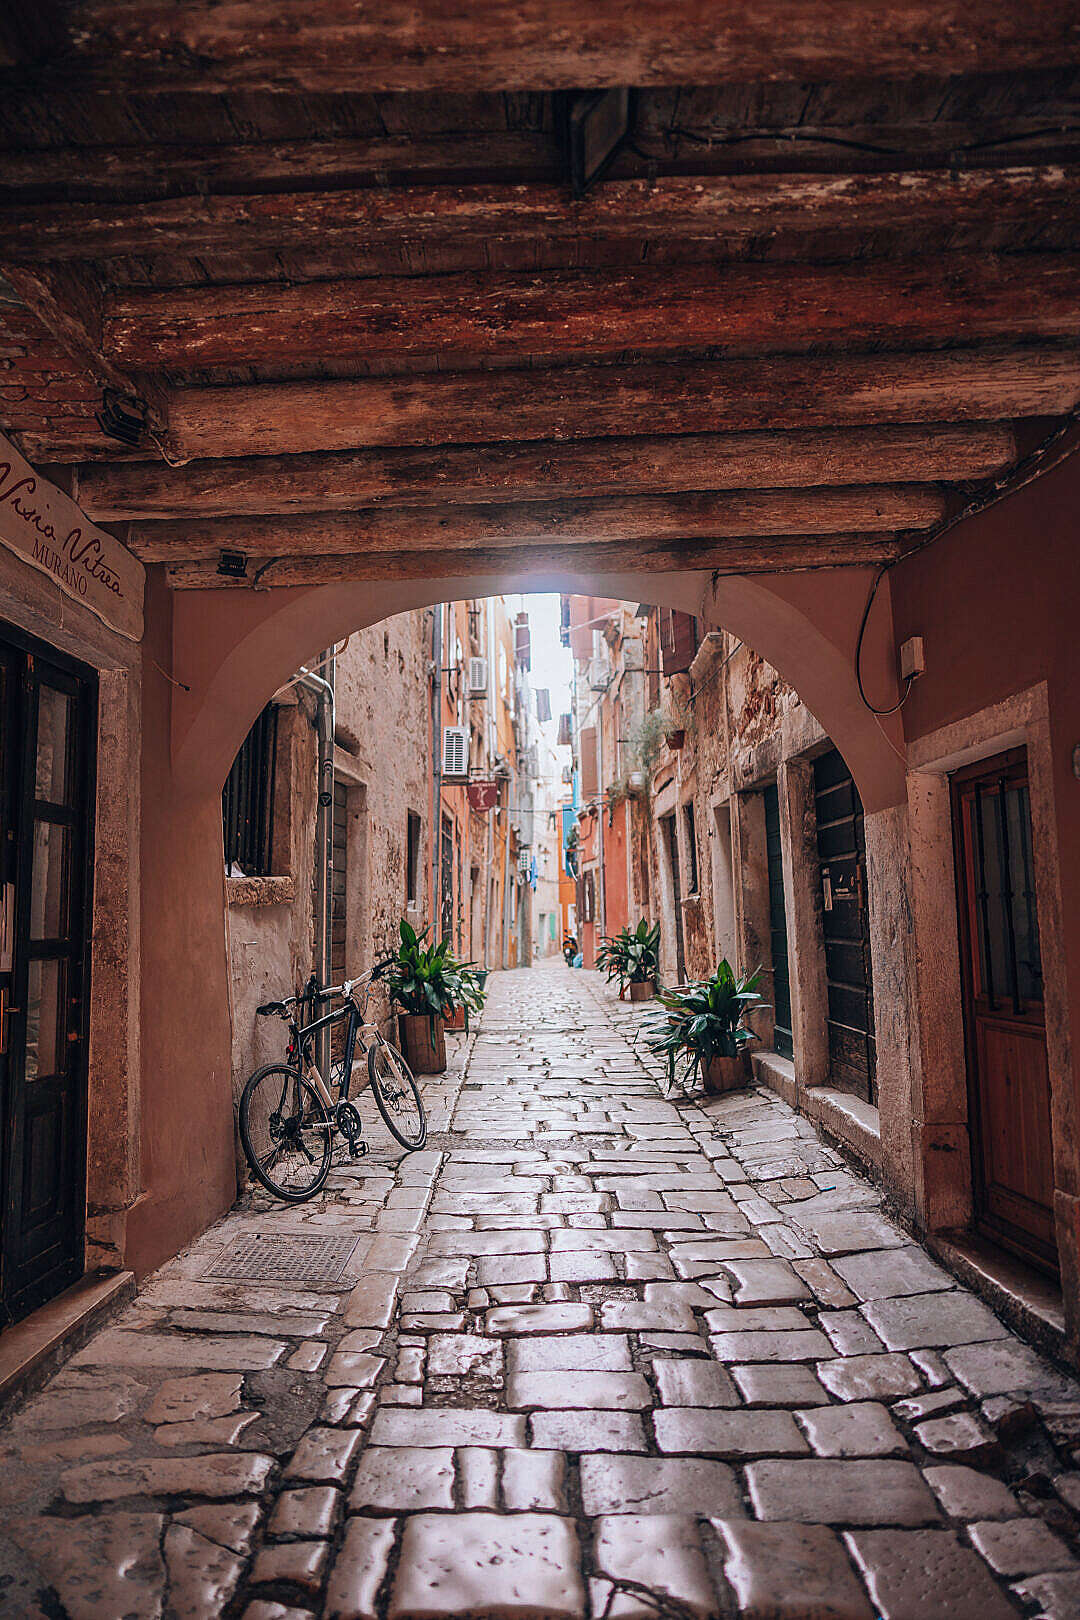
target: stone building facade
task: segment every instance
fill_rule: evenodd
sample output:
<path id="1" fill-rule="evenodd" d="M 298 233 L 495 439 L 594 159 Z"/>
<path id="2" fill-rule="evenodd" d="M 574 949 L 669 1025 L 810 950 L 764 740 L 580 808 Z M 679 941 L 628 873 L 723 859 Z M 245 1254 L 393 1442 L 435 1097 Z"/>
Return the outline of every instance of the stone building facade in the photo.
<path id="1" fill-rule="evenodd" d="M 534 741 L 524 658 L 515 654 L 515 618 L 504 597 L 458 601 L 401 614 L 358 632 L 310 668 L 315 675 L 332 675 L 334 706 L 330 889 L 331 981 L 364 972 L 382 952 L 396 945 L 401 918 L 451 940 L 456 954 L 485 966 L 513 966 L 531 956 L 529 869 L 523 869 L 520 851 L 529 847 L 522 807 L 531 804 Z M 226 871 L 234 1088 L 238 1091 L 254 1068 L 280 1054 L 280 1027 L 257 1017 L 256 1006 L 299 987 L 319 964 L 317 911 L 318 687 L 300 674 L 277 692 L 237 757 L 234 777 L 252 746 L 263 744 L 254 765 L 270 794 L 257 872 L 231 860 Z M 445 728 L 466 728 L 468 781 L 449 771 Z M 385 993 L 377 986 L 371 1006 L 385 1029 L 392 1024 Z M 495 783 L 496 804 L 487 810 L 473 790 L 481 782 Z M 548 886 L 556 873 L 555 851 L 537 850 Z M 229 853 L 228 786 L 225 813 L 226 857 Z"/>
<path id="2" fill-rule="evenodd" d="M 996 1070 L 1010 1078 L 1013 1118 L 1002 1140 L 1050 1140 L 1050 1121 L 1023 1117 L 1039 1106 L 1032 1041 L 1045 1039 L 1048 1107 L 1059 1032 L 1032 1015 L 1044 993 L 1036 889 L 1054 926 L 1053 891 L 1031 856 L 1040 816 L 1038 772 L 1028 769 L 1029 746 L 946 748 L 925 782 L 911 779 L 912 817 L 903 858 L 907 890 L 897 894 L 896 828 L 867 813 L 846 758 L 790 684 L 741 637 L 684 613 L 626 602 L 572 596 L 566 608 L 577 671 L 575 728 L 584 966 L 591 967 L 601 938 L 642 917 L 661 922 L 661 978 L 667 985 L 709 976 L 724 956 L 741 974 L 759 970 L 766 1005 L 753 1015 L 755 1074 L 814 1120 L 882 1182 L 894 1204 L 961 1275 L 977 1282 L 1015 1322 L 1051 1343 L 1059 1336 L 1069 1295 L 1057 1292 L 1055 1220 L 1049 1203 L 1035 1196 L 1036 1167 L 987 1162 L 972 1139 Z M 967 1120 L 963 1128 L 911 1119 L 911 1086 L 932 1052 L 947 1058 L 931 1087 L 951 1097 L 928 1106 Z M 1030 757 L 1037 762 L 1037 717 L 1024 710 L 1012 733 L 990 718 L 1004 742 L 1031 737 Z M 969 992 L 971 972 L 992 977 L 990 998 Z M 920 961 L 925 1000 L 912 1006 L 911 973 Z M 992 1041 L 1011 1043 L 998 1060 Z"/>

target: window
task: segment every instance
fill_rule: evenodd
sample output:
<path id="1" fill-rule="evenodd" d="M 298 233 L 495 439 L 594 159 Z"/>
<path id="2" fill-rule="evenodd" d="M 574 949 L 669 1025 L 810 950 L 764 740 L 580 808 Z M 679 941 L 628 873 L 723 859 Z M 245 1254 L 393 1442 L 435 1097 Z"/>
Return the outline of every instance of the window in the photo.
<path id="1" fill-rule="evenodd" d="M 272 871 L 272 834 L 277 732 L 277 707 L 271 703 L 262 711 L 237 754 L 222 793 L 224 856 L 227 872 L 237 868 L 239 874 L 246 876 L 270 876 Z"/>
<path id="2" fill-rule="evenodd" d="M 418 889 L 419 885 L 421 830 L 421 820 L 419 814 L 409 811 L 407 815 L 406 842 L 406 908 L 416 908 L 419 901 Z"/>
<path id="3" fill-rule="evenodd" d="M 689 895 L 699 894 L 699 880 L 695 814 L 693 801 L 689 801 L 684 807 L 688 862 Z"/>

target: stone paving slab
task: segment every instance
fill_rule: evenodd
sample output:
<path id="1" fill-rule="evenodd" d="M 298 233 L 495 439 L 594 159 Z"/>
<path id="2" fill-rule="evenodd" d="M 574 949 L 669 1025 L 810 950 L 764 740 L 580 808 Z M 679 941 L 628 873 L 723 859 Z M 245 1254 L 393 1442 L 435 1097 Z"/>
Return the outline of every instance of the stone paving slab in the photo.
<path id="1" fill-rule="evenodd" d="M 717 1098 L 660 1094 L 663 1072 L 637 1040 L 643 1013 L 618 1003 L 597 977 L 554 966 L 495 976 L 480 1032 L 457 1042 L 448 1081 L 428 1081 L 432 1146 L 414 1157 L 397 1151 L 363 1098 L 373 1150 L 364 1161 L 339 1163 L 312 1205 L 286 1208 L 249 1192 L 229 1217 L 146 1284 L 140 1295 L 0 1430 L 0 1614 L 23 1620 L 415 1620 L 415 1616 L 686 1617 L 761 1620 L 963 1620 L 1024 1612 L 1065 1620 L 1080 1616 L 1080 1387 L 1013 1336 L 881 1211 L 878 1194 L 775 1095 L 755 1088 Z M 208 1274 L 262 1235 L 307 1236 L 350 1256 L 342 1274 L 276 1283 Z"/>

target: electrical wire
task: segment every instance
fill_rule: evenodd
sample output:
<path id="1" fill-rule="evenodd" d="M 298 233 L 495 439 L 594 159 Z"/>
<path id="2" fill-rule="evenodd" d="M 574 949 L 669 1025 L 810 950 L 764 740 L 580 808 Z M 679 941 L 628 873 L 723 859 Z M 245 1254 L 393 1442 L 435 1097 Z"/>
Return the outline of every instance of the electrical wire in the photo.
<path id="1" fill-rule="evenodd" d="M 866 629 L 871 609 L 881 582 L 890 567 L 889 562 L 880 566 L 870 587 L 860 623 L 854 657 L 854 668 L 860 699 L 868 711 L 876 717 L 886 717 L 897 713 L 902 707 L 910 692 L 914 676 L 909 674 L 905 679 L 903 690 L 899 700 L 889 708 L 880 708 L 871 703 L 866 694 L 861 671 L 862 648 Z"/>

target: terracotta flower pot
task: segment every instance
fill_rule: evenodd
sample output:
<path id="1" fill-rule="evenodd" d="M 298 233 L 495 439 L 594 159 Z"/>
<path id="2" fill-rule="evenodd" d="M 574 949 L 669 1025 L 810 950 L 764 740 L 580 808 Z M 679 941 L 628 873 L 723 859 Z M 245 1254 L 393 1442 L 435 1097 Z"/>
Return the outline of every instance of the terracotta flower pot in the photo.
<path id="1" fill-rule="evenodd" d="M 654 998 L 656 991 L 656 983 L 652 979 L 644 981 L 631 981 L 629 985 L 630 1002 L 641 1002 Z"/>
<path id="2" fill-rule="evenodd" d="M 669 748 L 674 751 L 682 750 L 685 740 L 685 728 L 676 728 L 667 733 L 667 740 Z"/>
<path id="3" fill-rule="evenodd" d="M 443 1014 L 443 1021 L 445 1028 L 452 1031 L 464 1031 L 466 1027 L 466 1009 L 460 1005 L 452 1014 Z"/>
<path id="4" fill-rule="evenodd" d="M 398 1012 L 399 1039 L 403 1055 L 415 1074 L 432 1074 L 445 1072 L 447 1065 L 443 1019 L 422 1014 L 417 1015 Z"/>
<path id="5" fill-rule="evenodd" d="M 736 1057 L 715 1056 L 701 1071 L 705 1091 L 712 1094 L 721 1094 L 748 1085 L 750 1076 L 749 1052 L 744 1048 Z"/>

